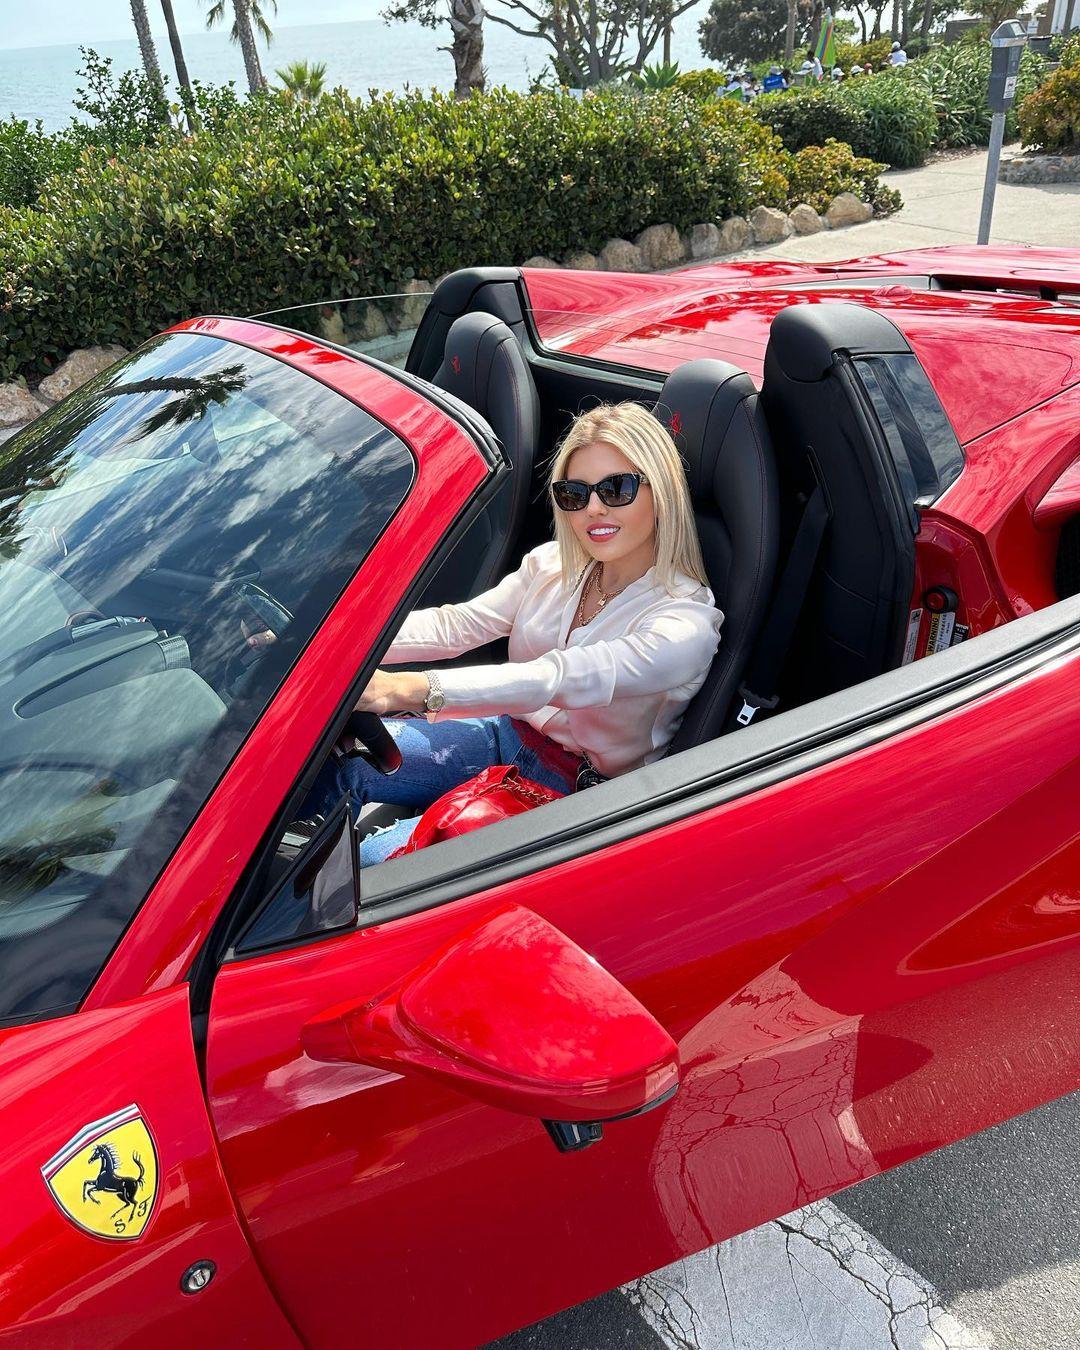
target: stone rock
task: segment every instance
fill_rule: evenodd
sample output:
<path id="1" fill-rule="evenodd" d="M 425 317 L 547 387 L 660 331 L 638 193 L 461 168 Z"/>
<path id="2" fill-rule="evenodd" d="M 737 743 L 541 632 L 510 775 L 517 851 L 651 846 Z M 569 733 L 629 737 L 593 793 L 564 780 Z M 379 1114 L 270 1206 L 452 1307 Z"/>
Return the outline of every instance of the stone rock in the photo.
<path id="1" fill-rule="evenodd" d="M 600 266 L 603 270 L 625 272 L 642 272 L 648 270 L 641 252 L 634 244 L 624 239 L 611 239 L 604 246 L 599 255 Z"/>
<path id="2" fill-rule="evenodd" d="M 38 391 L 39 397 L 51 404 L 58 401 L 128 354 L 126 349 L 118 345 L 89 347 L 72 352 L 51 375 L 42 380 Z"/>
<path id="3" fill-rule="evenodd" d="M 364 341 L 370 341 L 389 335 L 390 328 L 386 318 L 377 302 L 369 302 L 361 307 L 353 328 L 355 340 Z"/>
<path id="4" fill-rule="evenodd" d="M 33 396 L 23 385 L 15 383 L 0 384 L 0 434 L 6 438 L 40 415 L 46 409 L 47 405 Z"/>
<path id="5" fill-rule="evenodd" d="M 813 234 L 821 231 L 823 227 L 821 219 L 813 207 L 806 203 L 801 203 L 790 212 L 790 219 L 796 234 L 803 235 Z"/>
<path id="6" fill-rule="evenodd" d="M 722 234 L 720 228 L 713 223 L 701 223 L 693 226 L 690 235 L 690 255 L 695 260 L 713 257 L 724 251 Z"/>
<path id="7" fill-rule="evenodd" d="M 599 266 L 599 261 L 594 254 L 584 251 L 576 251 L 567 255 L 564 261 L 564 266 L 569 269 L 576 270 L 596 270 Z"/>
<path id="8" fill-rule="evenodd" d="M 634 242 L 637 248 L 641 251 L 647 270 L 659 270 L 676 265 L 684 261 L 686 256 L 682 240 L 677 229 L 669 223 L 651 225 L 639 233 Z"/>
<path id="9" fill-rule="evenodd" d="M 401 289 L 406 298 L 399 302 L 401 309 L 401 320 L 398 327 L 406 330 L 416 328 L 428 306 L 430 295 L 436 286 L 431 281 L 420 278 L 405 282 Z"/>
<path id="10" fill-rule="evenodd" d="M 545 269 L 558 269 L 560 265 L 552 259 L 542 255 L 534 255 L 525 261 L 522 266 L 526 268 Z"/>
<path id="11" fill-rule="evenodd" d="M 726 219 L 720 226 L 721 247 L 719 251 L 723 253 L 734 252 L 744 249 L 751 240 L 751 231 L 750 226 L 746 219 L 738 215 Z"/>
<path id="12" fill-rule="evenodd" d="M 793 227 L 787 215 L 783 212 L 774 208 L 758 206 L 750 214 L 749 221 L 755 244 L 767 244 L 779 242 L 790 237 L 793 232 Z"/>
<path id="13" fill-rule="evenodd" d="M 1080 155 L 1057 155 L 1028 153 L 1005 159 L 1000 164 L 999 181 L 1011 184 L 1072 183 L 1080 182 Z"/>
<path id="14" fill-rule="evenodd" d="M 842 193 L 831 202 L 826 213 L 829 226 L 833 229 L 869 221 L 874 213 L 869 203 L 864 202 L 851 193 Z"/>
<path id="15" fill-rule="evenodd" d="M 341 305 L 330 307 L 320 315 L 319 324 L 319 334 L 325 340 L 340 345 L 348 345 L 349 338 L 345 327 Z"/>

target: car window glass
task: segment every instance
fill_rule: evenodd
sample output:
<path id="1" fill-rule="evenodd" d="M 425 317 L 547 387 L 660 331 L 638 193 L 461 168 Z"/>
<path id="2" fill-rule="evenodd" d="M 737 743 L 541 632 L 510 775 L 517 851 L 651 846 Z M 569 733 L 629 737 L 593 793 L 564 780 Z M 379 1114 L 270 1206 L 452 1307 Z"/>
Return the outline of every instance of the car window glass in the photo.
<path id="1" fill-rule="evenodd" d="M 415 467 L 410 451 L 392 432 L 349 401 L 286 364 L 215 338 L 184 333 L 160 338 L 90 384 L 0 449 L 0 1018 L 20 1018 L 71 1007 L 82 996 L 215 782 L 288 670 L 408 491 Z"/>
<path id="2" fill-rule="evenodd" d="M 854 364 L 875 406 L 909 502 L 916 505 L 930 505 L 956 478 L 964 466 L 963 452 L 933 388 L 914 353 L 858 357 Z"/>

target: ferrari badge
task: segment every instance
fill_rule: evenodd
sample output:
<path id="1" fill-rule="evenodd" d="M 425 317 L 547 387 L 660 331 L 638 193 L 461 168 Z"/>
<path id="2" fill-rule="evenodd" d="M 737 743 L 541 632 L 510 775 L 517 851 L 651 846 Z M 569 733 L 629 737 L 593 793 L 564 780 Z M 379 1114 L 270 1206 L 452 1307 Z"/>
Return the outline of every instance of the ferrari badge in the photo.
<path id="1" fill-rule="evenodd" d="M 135 1239 L 142 1234 L 153 1211 L 158 1185 L 158 1163 L 154 1142 L 137 1105 L 133 1104 L 85 1126 L 41 1168 L 44 1181 L 61 1210 L 80 1227 L 98 1237 L 117 1240 Z"/>

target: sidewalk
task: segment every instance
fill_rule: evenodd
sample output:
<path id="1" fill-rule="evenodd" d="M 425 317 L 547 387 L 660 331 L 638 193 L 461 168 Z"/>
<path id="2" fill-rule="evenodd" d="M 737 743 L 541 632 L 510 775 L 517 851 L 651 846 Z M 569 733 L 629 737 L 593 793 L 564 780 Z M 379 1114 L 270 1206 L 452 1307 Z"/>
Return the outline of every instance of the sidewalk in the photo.
<path id="1" fill-rule="evenodd" d="M 905 202 L 900 211 L 889 217 L 838 231 L 792 238 L 773 246 L 753 250 L 735 256 L 748 259 L 766 257 L 815 262 L 946 244 L 975 244 L 986 168 L 987 151 L 980 150 L 961 157 L 945 159 L 919 169 L 891 171 L 883 175 L 884 181 L 899 190 Z M 994 244 L 1080 247 L 1080 184 L 1026 185 L 998 184 L 990 240 Z M 1005 149 L 1006 156 L 1017 152 L 1019 146 Z"/>

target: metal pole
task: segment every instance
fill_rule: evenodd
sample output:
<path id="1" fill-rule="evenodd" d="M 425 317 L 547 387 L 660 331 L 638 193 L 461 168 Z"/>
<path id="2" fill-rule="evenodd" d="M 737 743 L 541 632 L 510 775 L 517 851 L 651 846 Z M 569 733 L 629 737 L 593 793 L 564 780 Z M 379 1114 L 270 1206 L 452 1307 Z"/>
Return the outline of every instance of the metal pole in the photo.
<path id="1" fill-rule="evenodd" d="M 988 244 L 1005 127 L 1006 113 L 996 111 L 992 116 L 988 158 L 977 241 L 979 245 Z"/>

